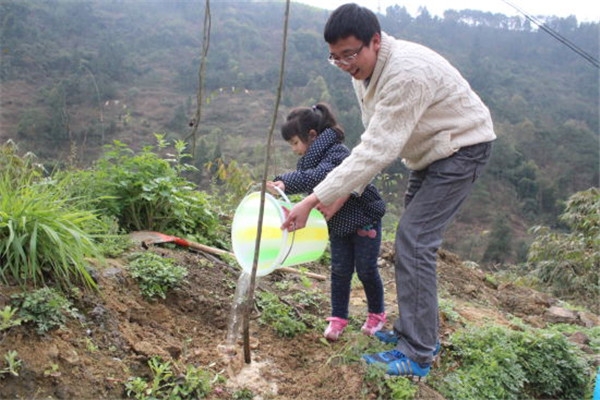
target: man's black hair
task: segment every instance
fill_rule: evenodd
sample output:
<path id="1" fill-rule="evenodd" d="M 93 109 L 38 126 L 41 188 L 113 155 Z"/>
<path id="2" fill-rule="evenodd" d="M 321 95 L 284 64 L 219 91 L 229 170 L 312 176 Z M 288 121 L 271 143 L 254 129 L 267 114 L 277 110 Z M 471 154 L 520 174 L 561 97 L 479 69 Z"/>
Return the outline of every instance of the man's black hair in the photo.
<path id="1" fill-rule="evenodd" d="M 334 44 L 339 40 L 354 36 L 368 46 L 375 33 L 381 34 L 381 28 L 377 17 L 372 11 L 365 7 L 360 6 L 354 3 L 349 3 L 341 6 L 334 10 L 328 19 L 324 29 L 324 38 L 327 43 Z"/>

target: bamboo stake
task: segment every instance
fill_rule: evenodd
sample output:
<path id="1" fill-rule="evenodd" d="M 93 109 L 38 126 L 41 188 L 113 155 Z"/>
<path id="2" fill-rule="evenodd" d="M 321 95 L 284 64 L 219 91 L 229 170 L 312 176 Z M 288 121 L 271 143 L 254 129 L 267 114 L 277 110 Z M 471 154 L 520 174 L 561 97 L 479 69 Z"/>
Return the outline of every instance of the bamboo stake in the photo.
<path id="1" fill-rule="evenodd" d="M 259 223 L 256 241 L 254 258 L 249 288 L 244 308 L 243 323 L 243 336 L 244 358 L 246 363 L 250 365 L 251 361 L 249 339 L 249 319 L 253 304 L 256 281 L 256 276 L 260 247 L 260 241 L 262 233 L 262 222 L 264 211 L 264 207 L 267 177 L 272 147 L 273 135 L 277 119 L 277 115 L 280 101 L 283 83 L 288 25 L 289 18 L 290 0 L 286 0 L 286 6 L 284 20 L 284 27 L 279 79 L 275 107 L 268 137 L 268 144 L 265 159 L 264 171 L 261 186 L 261 193 L 259 219 Z"/>

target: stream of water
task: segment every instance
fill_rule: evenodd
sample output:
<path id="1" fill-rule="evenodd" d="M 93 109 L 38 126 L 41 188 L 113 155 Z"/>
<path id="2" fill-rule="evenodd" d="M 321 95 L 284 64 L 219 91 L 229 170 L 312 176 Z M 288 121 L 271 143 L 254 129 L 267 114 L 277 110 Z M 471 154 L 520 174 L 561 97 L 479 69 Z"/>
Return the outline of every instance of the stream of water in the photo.
<path id="1" fill-rule="evenodd" d="M 236 290 L 232 304 L 231 311 L 229 316 L 227 336 L 226 337 L 225 343 L 219 346 L 219 350 L 226 355 L 234 355 L 236 352 L 236 344 L 241 335 L 241 328 L 243 320 L 244 306 L 247 296 L 250 284 L 250 273 L 242 272 L 238 279 Z"/>

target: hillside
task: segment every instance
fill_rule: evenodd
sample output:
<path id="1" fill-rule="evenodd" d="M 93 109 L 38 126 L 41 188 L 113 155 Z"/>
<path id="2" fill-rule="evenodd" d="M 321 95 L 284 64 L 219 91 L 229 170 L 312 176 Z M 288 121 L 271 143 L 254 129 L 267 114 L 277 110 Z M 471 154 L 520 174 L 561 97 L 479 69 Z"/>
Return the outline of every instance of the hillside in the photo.
<path id="1" fill-rule="evenodd" d="M 53 166 L 75 161 L 82 167 L 92 164 L 103 147 L 116 139 L 136 149 L 154 143 L 154 132 L 164 132 L 169 139 L 190 139 L 190 122 L 195 116 L 205 8 L 197 2 L 137 1 L 50 2 L 6 0 L 0 3 L 2 51 L 0 61 L 0 141 L 13 140 L 25 151 L 34 152 L 45 165 Z M 489 266 L 522 262 L 530 241 L 528 229 L 538 223 L 560 228 L 557 218 L 568 195 L 599 184 L 599 71 L 546 33 L 508 17 L 464 10 L 434 19 L 425 14 L 412 17 L 401 7 L 393 7 L 381 18 L 382 27 L 393 35 L 426 44 L 449 58 L 464 74 L 491 109 L 498 137 L 491 163 L 468 203 L 450 229 L 445 246 L 464 257 Z M 223 1 L 211 2 L 211 27 L 195 163 L 200 168 L 217 157 L 247 167 L 256 182 L 261 176 L 266 137 L 273 118 L 281 54 L 284 2 Z M 357 105 L 347 77 L 325 62 L 327 51 L 321 33 L 327 12 L 293 3 L 291 8 L 283 94 L 278 120 L 293 106 L 324 101 L 331 102 L 347 132 L 349 146 L 355 143 L 362 130 Z M 591 54 L 598 54 L 598 23 L 577 24 L 577 20 L 548 18 L 549 26 Z M 390 166 L 376 181 L 389 202 L 389 229 L 402 211 L 398 201 L 405 186 L 406 171 L 399 162 Z M 275 130 L 274 154 L 270 170 L 272 174 L 294 167 L 295 162 Z M 507 238 L 500 252 L 493 238 L 501 235 Z M 206 175 L 198 183 L 205 188 L 210 177 Z"/>
<path id="2" fill-rule="evenodd" d="M 290 338 L 282 337 L 270 326 L 261 324 L 259 317 L 265 306 L 255 308 L 250 321 L 251 363 L 244 363 L 241 341 L 232 350 L 227 339 L 231 329 L 236 281 L 239 285 L 239 270 L 205 253 L 195 253 L 179 248 L 151 246 L 145 251 L 138 242 L 128 252 L 149 251 L 174 260 L 186 268 L 189 274 L 183 285 L 169 292 L 165 300 L 148 301 L 140 295 L 140 289 L 125 268 L 127 255 L 93 267 L 93 273 L 100 286 L 99 293 L 83 293 L 76 299 L 77 319 L 70 318 L 64 327 L 38 336 L 29 324 L 4 330 L 0 339 L 0 355 L 14 349 L 23 363 L 18 376 L 4 375 L 0 387 L 0 398 L 91 399 L 114 399 L 126 397 L 125 384 L 135 377 L 151 381 L 152 375 L 148 361 L 158 355 L 163 362 L 169 362 L 176 374 L 184 374 L 187 364 L 210 371 L 211 389 L 207 399 L 369 399 L 382 398 L 382 383 L 365 378 L 365 366 L 358 360 L 361 352 L 373 351 L 377 343 L 359 333 L 365 314 L 365 300 L 361 287 L 354 287 L 351 300 L 351 326 L 338 343 L 326 344 L 321 337 L 323 322 L 329 309 L 329 280 L 311 280 L 308 288 L 296 274 L 276 272 L 258 280 L 257 292 L 275 294 L 306 321 L 313 321 L 306 332 Z M 561 322 L 573 326 L 567 337 L 593 359 L 590 341 L 598 345 L 599 337 L 587 337 L 580 329 L 600 326 L 600 317 L 586 312 L 565 310 L 557 299 L 510 281 L 503 281 L 463 262 L 454 254 L 441 250 L 438 268 L 441 297 L 444 305 L 440 310 L 442 353 L 436 367 L 425 381 L 418 383 L 417 399 L 445 399 L 430 384 L 438 382 L 454 368 L 450 335 L 456 331 L 472 325 L 480 328 L 497 325 L 519 330 L 526 326 L 533 330 Z M 382 248 L 380 266 L 386 292 L 385 301 L 392 320 L 397 313 L 395 306 L 391 243 L 385 243 Z M 0 308 L 7 304 L 16 288 L 0 286 Z M 312 263 L 310 271 L 328 276 L 327 266 Z"/>

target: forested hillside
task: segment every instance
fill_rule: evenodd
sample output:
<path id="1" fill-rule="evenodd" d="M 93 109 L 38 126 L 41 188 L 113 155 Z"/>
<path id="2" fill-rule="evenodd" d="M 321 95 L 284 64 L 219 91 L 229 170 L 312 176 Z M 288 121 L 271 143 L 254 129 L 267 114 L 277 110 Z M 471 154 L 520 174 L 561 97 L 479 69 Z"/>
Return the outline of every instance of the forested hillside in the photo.
<path id="1" fill-rule="evenodd" d="M 218 158 L 247 167 L 259 181 L 267 136 L 274 109 L 282 49 L 285 2 L 210 1 L 210 35 L 205 38 L 205 1 L 126 1 L 1 0 L 0 5 L 0 89 L 0 140 L 13 139 L 23 150 L 34 152 L 48 166 L 71 162 L 83 167 L 95 161 L 103 145 L 119 140 L 136 148 L 156 142 L 152 133 L 161 132 L 173 139 L 189 139 L 191 119 L 195 116 L 202 48 L 207 43 L 206 73 L 201 92 L 200 139 L 194 155 L 197 167 Z M 491 108 L 498 137 L 492 162 L 470 201 L 447 234 L 446 246 L 466 258 L 490 264 L 522 261 L 528 244 L 527 228 L 541 223 L 560 228 L 557 216 L 562 212 L 562 202 L 574 193 L 599 184 L 599 67 L 527 20 L 469 10 L 448 11 L 443 18 L 433 18 L 425 11 L 414 17 L 397 5 L 380 16 L 383 29 L 392 35 L 432 47 L 452 61 Z M 292 3 L 289 19 L 284 88 L 279 115 L 284 116 L 289 107 L 326 101 L 336 109 L 352 146 L 361 134 L 359 110 L 347 75 L 327 64 L 327 47 L 322 38 L 322 28 L 329 12 Z M 545 18 L 549 28 L 594 57 L 599 55 L 599 23 L 578 23 L 575 18 Z M 396 162 L 377 181 L 390 202 L 390 219 L 402 212 L 394 207 L 403 190 L 405 169 Z M 272 173 L 292 167 L 295 163 L 276 131 Z M 204 185 L 207 176 L 197 178 Z"/>

